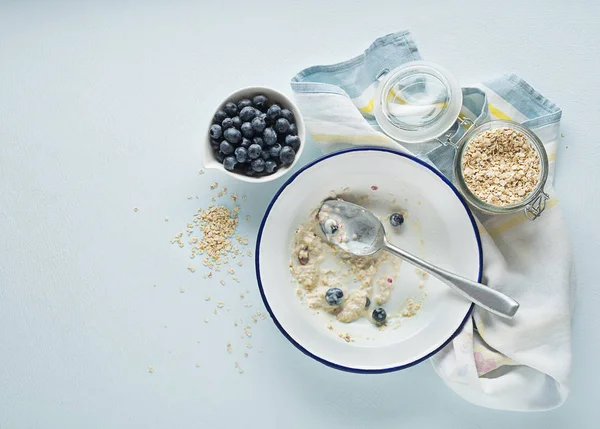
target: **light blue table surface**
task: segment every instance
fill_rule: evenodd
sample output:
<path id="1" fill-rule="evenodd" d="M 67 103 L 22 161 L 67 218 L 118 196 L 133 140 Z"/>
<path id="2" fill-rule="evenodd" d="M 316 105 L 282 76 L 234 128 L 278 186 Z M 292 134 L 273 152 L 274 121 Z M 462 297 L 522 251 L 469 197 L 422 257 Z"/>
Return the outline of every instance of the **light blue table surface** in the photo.
<path id="1" fill-rule="evenodd" d="M 0 9 L 0 428 L 404 428 L 597 428 L 600 349 L 598 338 L 600 298 L 598 283 L 600 115 L 600 3 L 568 1 L 320 1 L 122 2 L 116 1 L 44 2 L 3 0 Z M 252 348 L 247 350 L 233 321 L 263 308 L 258 295 L 251 258 L 235 270 L 242 283 L 218 284 L 228 273 L 203 281 L 199 262 L 168 241 L 191 219 L 196 208 L 208 205 L 213 180 L 248 199 L 243 201 L 241 231 L 252 243 L 267 203 L 284 178 L 270 184 L 247 186 L 216 173 L 200 174 L 200 144 L 213 108 L 228 93 L 239 87 L 262 84 L 290 93 L 289 78 L 306 66 L 343 60 L 360 53 L 376 36 L 410 28 L 424 58 L 446 65 L 466 85 L 501 72 L 516 72 L 565 111 L 555 182 L 566 215 L 577 262 L 579 282 L 573 341 L 572 393 L 564 407 L 545 413 L 511 413 L 471 406 L 443 385 L 428 363 L 400 372 L 377 376 L 353 375 L 329 369 L 299 353 L 268 319 L 253 325 Z M 311 141 L 300 162 L 305 163 L 319 155 Z M 226 305 L 218 316 L 211 313 L 219 299 Z M 188 263 L 200 268 L 193 274 L 186 269 Z M 233 366 L 238 360 L 245 373 L 241 374 Z"/>

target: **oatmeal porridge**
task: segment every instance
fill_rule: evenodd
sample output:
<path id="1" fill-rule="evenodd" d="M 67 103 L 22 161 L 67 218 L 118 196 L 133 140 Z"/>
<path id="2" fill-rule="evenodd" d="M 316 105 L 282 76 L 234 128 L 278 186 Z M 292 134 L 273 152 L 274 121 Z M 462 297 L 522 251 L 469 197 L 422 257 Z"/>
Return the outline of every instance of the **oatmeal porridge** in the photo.
<path id="1" fill-rule="evenodd" d="M 381 252 L 368 256 L 355 256 L 328 242 L 320 228 L 317 208 L 312 212 L 307 221 L 300 225 L 295 232 L 289 266 L 296 288 L 296 293 L 300 300 L 311 310 L 316 313 L 325 312 L 339 322 L 348 323 L 363 319 L 380 327 L 384 326 L 392 320 L 416 315 L 421 306 L 420 301 L 410 299 L 398 309 L 388 312 L 386 323 L 378 323 L 371 314 L 375 308 L 384 306 L 390 301 L 397 282 L 402 260 L 386 252 Z M 337 290 L 341 299 L 337 303 L 335 297 L 327 295 Z"/>

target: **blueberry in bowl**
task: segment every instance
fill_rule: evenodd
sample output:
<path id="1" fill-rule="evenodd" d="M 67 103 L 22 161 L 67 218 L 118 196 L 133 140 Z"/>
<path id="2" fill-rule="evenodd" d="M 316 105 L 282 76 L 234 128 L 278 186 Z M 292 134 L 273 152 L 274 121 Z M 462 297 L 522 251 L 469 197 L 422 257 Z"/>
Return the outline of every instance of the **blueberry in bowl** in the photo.
<path id="1" fill-rule="evenodd" d="M 226 98 L 215 110 L 207 129 L 202 153 L 205 167 L 218 169 L 234 177 L 247 182 L 264 182 L 276 179 L 287 173 L 296 163 L 302 152 L 305 139 L 304 122 L 296 105 L 282 93 L 266 87 L 250 87 L 236 91 Z"/>

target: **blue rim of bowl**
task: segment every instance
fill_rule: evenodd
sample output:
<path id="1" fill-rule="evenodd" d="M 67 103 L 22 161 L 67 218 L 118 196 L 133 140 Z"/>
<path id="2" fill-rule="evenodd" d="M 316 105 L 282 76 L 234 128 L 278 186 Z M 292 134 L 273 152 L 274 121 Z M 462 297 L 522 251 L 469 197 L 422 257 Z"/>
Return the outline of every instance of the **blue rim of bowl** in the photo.
<path id="1" fill-rule="evenodd" d="M 266 298 L 260 275 L 260 246 L 265 225 L 273 206 L 283 191 L 301 174 L 313 166 L 327 159 L 347 153 L 372 151 L 389 153 L 409 159 L 427 168 L 439 177 L 454 193 L 462 204 L 471 222 L 478 246 L 479 256 L 479 266 L 478 281 L 481 283 L 483 263 L 483 254 L 480 236 L 474 218 L 463 197 L 451 182 L 438 171 L 423 161 L 411 155 L 385 148 L 353 148 L 335 152 L 316 159 L 307 164 L 294 173 L 280 188 L 273 197 L 263 217 L 258 233 L 255 252 L 255 267 L 258 285 L 262 300 L 273 321 L 281 333 L 298 349 L 308 356 L 323 364 L 332 368 L 348 372 L 366 374 L 379 374 L 397 371 L 408 368 L 429 359 L 452 341 L 459 333 L 470 316 L 475 304 L 471 304 L 465 316 L 453 334 L 439 347 L 425 356 L 406 364 L 389 368 L 371 369 L 365 369 L 348 367 L 328 361 L 310 352 L 301 345 L 285 330 L 276 317 Z"/>

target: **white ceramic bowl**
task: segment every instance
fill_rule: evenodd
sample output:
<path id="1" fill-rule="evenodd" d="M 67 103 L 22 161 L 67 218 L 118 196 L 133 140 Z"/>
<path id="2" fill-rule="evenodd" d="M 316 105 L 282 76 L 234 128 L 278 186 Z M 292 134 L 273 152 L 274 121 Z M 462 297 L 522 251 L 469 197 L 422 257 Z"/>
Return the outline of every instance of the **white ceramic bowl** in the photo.
<path id="1" fill-rule="evenodd" d="M 330 154 L 309 164 L 289 178 L 271 201 L 259 231 L 255 258 L 258 283 L 264 303 L 281 332 L 300 350 L 326 365 L 353 372 L 388 372 L 411 366 L 433 355 L 451 340 L 468 318 L 473 304 L 430 275 L 423 288 L 419 288 L 419 278 L 414 268 L 404 261 L 401 265 L 392 298 L 398 305 L 416 294 L 426 292 L 421 309 L 414 317 L 400 319 L 401 325 L 380 330 L 365 318 L 345 325 L 323 311 L 315 315 L 296 295 L 296 288 L 288 268 L 295 231 L 333 190 L 338 192 L 347 187 L 352 194 L 369 195 L 370 206 L 381 208 L 379 215 L 388 214 L 394 204 L 406 212 L 406 222 L 397 230 L 385 224 L 390 241 L 429 261 L 473 280 L 481 280 L 482 256 L 480 239 L 472 214 L 453 185 L 439 173 L 416 158 L 389 149 L 361 148 Z M 348 343 L 337 335 L 342 332 L 349 334 L 353 341 Z"/>
<path id="2" fill-rule="evenodd" d="M 217 169 L 235 178 L 246 182 L 255 183 L 262 183 L 274 180 L 286 174 L 297 162 L 303 152 L 305 141 L 305 126 L 300 112 L 294 102 L 282 93 L 271 88 L 258 87 L 248 87 L 240 89 L 228 95 L 222 103 L 216 107 L 212 113 L 205 131 L 202 153 L 204 167 L 208 169 Z M 294 162 L 291 165 L 280 167 L 274 174 L 256 177 L 247 176 L 239 173 L 227 171 L 223 166 L 216 158 L 213 150 L 210 145 L 210 138 L 208 132 L 213 119 L 212 115 L 229 101 L 238 101 L 245 98 L 250 98 L 259 94 L 263 94 L 267 96 L 270 104 L 274 102 L 278 104 L 283 108 L 291 110 L 294 115 L 300 141 L 300 147 L 296 154 Z"/>

